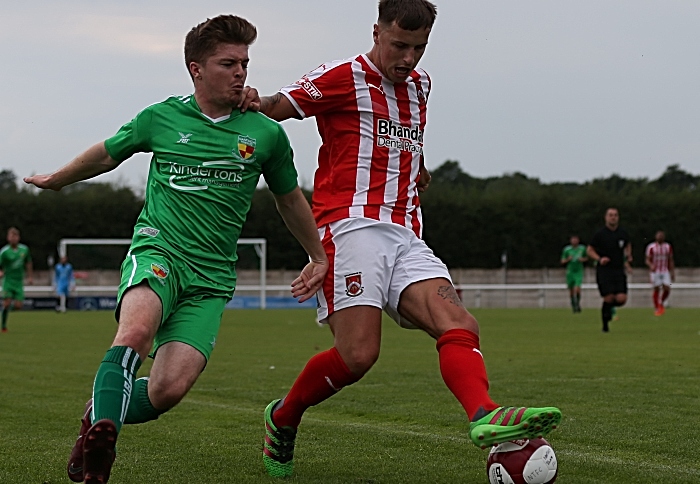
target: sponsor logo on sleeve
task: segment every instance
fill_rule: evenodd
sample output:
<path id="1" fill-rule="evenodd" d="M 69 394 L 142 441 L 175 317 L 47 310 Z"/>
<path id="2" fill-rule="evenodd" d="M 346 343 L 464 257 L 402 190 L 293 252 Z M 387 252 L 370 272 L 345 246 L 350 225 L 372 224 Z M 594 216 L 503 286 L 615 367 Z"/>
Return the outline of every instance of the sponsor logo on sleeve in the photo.
<path id="1" fill-rule="evenodd" d="M 360 272 L 346 275 L 345 274 L 346 294 L 350 297 L 356 297 L 362 294 L 364 289 L 362 285 L 362 273 Z"/>
<path id="2" fill-rule="evenodd" d="M 308 77 L 304 76 L 299 80 L 295 83 L 302 87 L 306 93 L 310 96 L 312 100 L 316 101 L 320 100 L 323 96 L 322 92 L 316 86 Z"/>
<path id="3" fill-rule="evenodd" d="M 145 235 L 151 237 L 155 237 L 159 234 L 160 230 L 150 227 L 144 227 L 140 229 L 139 228 L 138 234 L 141 235 Z"/>

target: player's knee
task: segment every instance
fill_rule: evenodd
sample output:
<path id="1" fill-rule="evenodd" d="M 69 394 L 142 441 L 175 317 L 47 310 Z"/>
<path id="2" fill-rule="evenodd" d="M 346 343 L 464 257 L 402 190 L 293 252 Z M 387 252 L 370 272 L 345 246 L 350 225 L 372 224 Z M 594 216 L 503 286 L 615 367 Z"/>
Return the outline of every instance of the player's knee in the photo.
<path id="1" fill-rule="evenodd" d="M 151 379 L 149 382 L 149 397 L 154 407 L 160 410 L 167 410 L 175 406 L 182 400 L 189 390 L 189 385 L 185 381 L 176 379 L 172 380 L 156 379 Z"/>
<path id="2" fill-rule="evenodd" d="M 355 348 L 347 352 L 343 355 L 343 359 L 352 373 L 358 376 L 363 375 L 369 371 L 379 358 L 379 348 L 366 347 L 364 348 L 358 347 L 360 348 Z"/>
<path id="3" fill-rule="evenodd" d="M 153 343 L 153 335 L 149 328 L 141 325 L 133 325 L 117 333 L 113 345 L 116 346 L 127 346 L 136 350 L 143 361 L 150 351 Z"/>
<path id="4" fill-rule="evenodd" d="M 456 316 L 446 319 L 436 326 L 435 334 L 431 334 L 435 339 L 439 339 L 445 332 L 455 329 L 463 329 L 474 333 L 478 335 L 479 333 L 479 326 L 475 317 L 465 310 L 465 311 Z"/>

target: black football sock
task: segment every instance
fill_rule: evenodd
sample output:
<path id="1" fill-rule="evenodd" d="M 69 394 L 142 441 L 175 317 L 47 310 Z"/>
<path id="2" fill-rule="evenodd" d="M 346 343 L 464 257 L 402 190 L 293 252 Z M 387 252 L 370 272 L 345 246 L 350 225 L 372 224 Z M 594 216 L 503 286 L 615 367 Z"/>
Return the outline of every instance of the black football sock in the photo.
<path id="1" fill-rule="evenodd" d="M 603 330 L 606 331 L 608 330 L 608 324 L 609 322 L 612 318 L 612 307 L 611 303 L 603 302 L 602 309 L 601 313 L 602 313 Z"/>
<path id="2" fill-rule="evenodd" d="M 3 330 L 7 328 L 7 320 L 10 310 L 10 306 L 9 306 L 3 310 L 2 311 L 1 326 Z"/>

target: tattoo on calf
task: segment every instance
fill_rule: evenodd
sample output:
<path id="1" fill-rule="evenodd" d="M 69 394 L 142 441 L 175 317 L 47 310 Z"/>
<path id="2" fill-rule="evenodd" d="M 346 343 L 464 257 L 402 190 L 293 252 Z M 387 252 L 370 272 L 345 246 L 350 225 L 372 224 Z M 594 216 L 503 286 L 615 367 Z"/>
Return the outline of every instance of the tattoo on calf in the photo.
<path id="1" fill-rule="evenodd" d="M 453 304 L 457 305 L 462 306 L 462 303 L 453 286 L 449 285 L 450 286 L 440 286 L 438 289 L 438 295 L 442 298 Z"/>

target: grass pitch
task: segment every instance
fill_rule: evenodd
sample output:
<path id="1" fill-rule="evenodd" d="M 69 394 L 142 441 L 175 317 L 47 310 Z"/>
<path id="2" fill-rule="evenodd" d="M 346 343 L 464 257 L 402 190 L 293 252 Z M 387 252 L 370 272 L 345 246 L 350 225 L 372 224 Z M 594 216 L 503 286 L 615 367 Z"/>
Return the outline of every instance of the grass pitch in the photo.
<path id="1" fill-rule="evenodd" d="M 559 483 L 700 483 L 700 309 L 672 309 L 658 319 L 648 309 L 622 309 L 609 334 L 601 334 L 597 309 L 575 315 L 566 310 L 491 310 L 473 311 L 481 323 L 482 349 L 485 356 L 494 400 L 509 405 L 556 405 L 564 411 L 563 425 L 548 437 L 559 459 Z M 315 325 L 313 312 L 305 310 L 226 311 L 217 347 L 206 370 L 185 401 L 155 422 L 123 427 L 110 483 L 253 483 L 280 482 L 266 476 L 262 465 L 263 409 L 271 399 L 283 396 L 309 357 L 333 344 L 330 332 Z M 401 330 L 386 320 L 381 360 L 362 381 L 307 412 L 297 442 L 295 475 L 288 483 L 486 483 L 485 464 L 487 452 L 475 448 L 467 438 L 468 423 L 460 406 L 441 381 L 433 341 L 421 332 Z M 66 483 L 65 462 L 75 439 L 83 406 L 89 397 L 95 372 L 116 330 L 110 312 L 22 312 L 10 314 L 8 334 L 0 334 L 0 483 Z M 138 375 L 147 374 L 150 364 L 146 363 Z"/>

